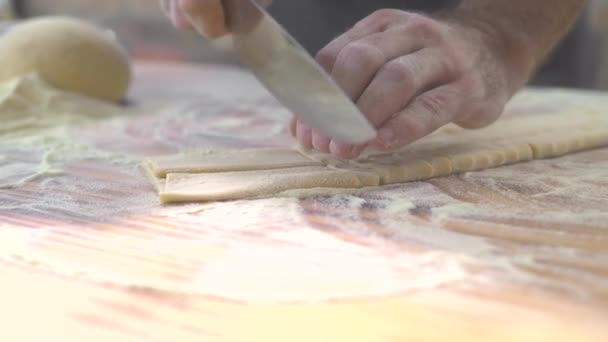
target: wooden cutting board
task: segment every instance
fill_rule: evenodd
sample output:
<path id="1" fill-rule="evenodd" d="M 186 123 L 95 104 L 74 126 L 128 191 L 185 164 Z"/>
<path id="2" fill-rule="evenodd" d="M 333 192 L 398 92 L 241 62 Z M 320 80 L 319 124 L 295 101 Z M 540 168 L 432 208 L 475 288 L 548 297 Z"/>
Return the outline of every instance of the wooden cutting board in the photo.
<path id="1" fill-rule="evenodd" d="M 492 341 L 608 341 L 608 148 L 564 157 L 378 189 L 358 194 L 295 198 L 291 197 L 160 207 L 151 188 L 137 167 L 137 159 L 147 155 L 171 153 L 191 148 L 280 146 L 291 142 L 286 130 L 287 114 L 246 72 L 228 67 L 149 64 L 140 63 L 136 68 L 132 100 L 141 109 L 132 117 L 104 120 L 71 129 L 74 141 L 123 158 L 112 162 L 99 157 L 70 163 L 63 174 L 31 181 L 19 188 L 0 190 L 0 303 L 0 341 L 60 340 L 65 341 Z M 529 115 L 542 112 L 601 110 L 608 104 L 608 96 L 598 93 L 529 88 L 515 99 L 505 115 Z"/>

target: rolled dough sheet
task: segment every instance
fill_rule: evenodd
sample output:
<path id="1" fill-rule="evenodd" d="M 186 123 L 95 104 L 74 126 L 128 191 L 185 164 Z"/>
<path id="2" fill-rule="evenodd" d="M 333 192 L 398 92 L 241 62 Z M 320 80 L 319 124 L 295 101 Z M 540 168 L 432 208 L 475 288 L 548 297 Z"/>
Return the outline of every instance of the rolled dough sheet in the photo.
<path id="1" fill-rule="evenodd" d="M 161 203 L 204 201 L 234 200 L 243 198 L 265 196 L 275 194 L 294 189 L 335 188 L 349 189 L 376 186 L 380 184 L 378 176 L 373 173 L 339 170 L 322 167 L 296 168 L 268 170 L 194 174 L 182 173 L 168 174 L 164 187 L 160 194 Z"/>
<path id="2" fill-rule="evenodd" d="M 170 156 L 148 158 L 144 163 L 147 174 L 157 190 L 162 203 L 174 202 L 231 200 L 272 195 L 292 190 L 324 188 L 353 189 L 422 180 L 538 159 L 558 157 L 567 154 L 608 145 L 608 115 L 594 112 L 545 114 L 503 119 L 487 128 L 476 130 L 466 130 L 450 125 L 394 153 L 381 153 L 369 150 L 357 161 L 342 161 L 326 154 L 289 148 L 279 149 L 256 149 L 232 151 L 198 151 Z"/>
<path id="3" fill-rule="evenodd" d="M 316 166 L 323 166 L 323 163 L 312 160 L 295 150 L 287 149 L 270 148 L 266 149 L 256 149 L 253 154 L 251 150 L 235 150 L 217 151 L 211 150 L 201 151 L 196 151 L 180 154 L 147 159 L 148 168 L 156 177 L 164 177 L 168 174 L 173 173 L 208 173 L 234 171 L 257 170 L 262 170 Z"/>

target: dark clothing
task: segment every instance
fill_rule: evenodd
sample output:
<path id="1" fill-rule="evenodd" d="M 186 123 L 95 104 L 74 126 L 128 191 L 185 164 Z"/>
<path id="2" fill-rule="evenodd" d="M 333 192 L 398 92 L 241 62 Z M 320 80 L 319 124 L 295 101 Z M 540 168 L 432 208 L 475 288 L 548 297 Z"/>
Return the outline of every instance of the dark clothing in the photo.
<path id="1" fill-rule="evenodd" d="M 427 12 L 432 12 L 450 6 L 456 5 L 460 0 L 311 0 L 276 0 L 269 10 L 287 29 L 313 55 L 333 39 L 376 10 L 383 8 L 391 8 Z M 590 87 L 594 85 L 596 72 L 595 68 L 597 56 L 581 53 L 588 50 L 591 44 L 589 31 L 584 18 L 575 29 L 565 40 L 561 48 L 557 49 L 545 66 L 531 83 L 539 85 L 551 85 L 567 87 Z"/>

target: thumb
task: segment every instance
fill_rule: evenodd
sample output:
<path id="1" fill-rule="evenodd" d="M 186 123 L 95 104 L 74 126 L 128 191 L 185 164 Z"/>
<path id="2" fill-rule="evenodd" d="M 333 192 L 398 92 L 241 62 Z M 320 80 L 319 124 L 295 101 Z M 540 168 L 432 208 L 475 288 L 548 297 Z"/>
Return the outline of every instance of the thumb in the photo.
<path id="1" fill-rule="evenodd" d="M 221 0 L 180 0 L 179 5 L 184 14 L 198 33 L 207 38 L 212 39 L 218 38 L 228 33 L 227 32 L 223 5 Z"/>

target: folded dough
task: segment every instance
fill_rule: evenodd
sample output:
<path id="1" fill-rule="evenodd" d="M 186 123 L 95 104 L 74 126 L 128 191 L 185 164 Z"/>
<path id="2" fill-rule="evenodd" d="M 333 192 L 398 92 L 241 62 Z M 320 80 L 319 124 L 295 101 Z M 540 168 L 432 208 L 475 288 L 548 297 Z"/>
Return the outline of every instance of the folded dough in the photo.
<path id="1" fill-rule="evenodd" d="M 146 159 L 144 166 L 150 179 L 155 186 L 163 203 L 178 202 L 231 200 L 271 195 L 295 189 L 354 189 L 422 180 L 464 172 L 479 170 L 536 159 L 556 157 L 566 154 L 608 145 L 608 115 L 592 112 L 574 113 L 556 113 L 506 118 L 487 128 L 476 130 L 465 130 L 451 124 L 395 153 L 381 153 L 371 150 L 356 161 L 342 161 L 326 154 L 289 148 L 259 149 L 220 151 L 197 151 L 170 156 L 154 157 Z"/>

